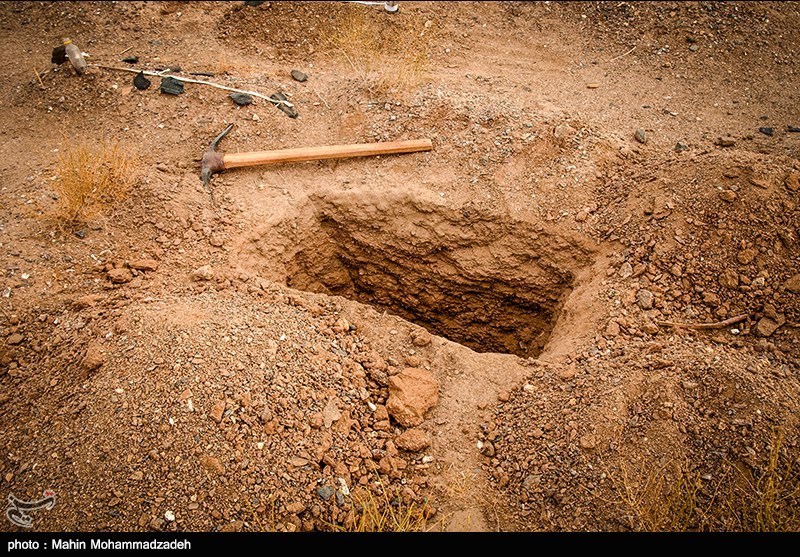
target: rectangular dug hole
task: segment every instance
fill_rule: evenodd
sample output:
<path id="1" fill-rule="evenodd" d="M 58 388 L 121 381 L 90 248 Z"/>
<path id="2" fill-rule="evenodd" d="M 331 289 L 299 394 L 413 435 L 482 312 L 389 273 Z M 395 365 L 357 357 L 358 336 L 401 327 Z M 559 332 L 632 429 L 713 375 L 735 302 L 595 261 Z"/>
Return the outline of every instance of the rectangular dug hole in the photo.
<path id="1" fill-rule="evenodd" d="M 346 297 L 406 319 L 436 334 L 480 352 L 510 353 L 523 357 L 535 357 L 543 350 L 572 286 L 576 271 L 591 262 L 587 251 L 562 237 L 544 232 L 544 227 L 534 223 L 510 220 L 507 216 L 483 213 L 469 208 L 456 209 L 401 197 L 369 200 L 357 195 L 345 200 L 315 199 L 257 241 L 270 277 L 295 289 Z M 270 242 L 280 248 L 270 250 Z"/>

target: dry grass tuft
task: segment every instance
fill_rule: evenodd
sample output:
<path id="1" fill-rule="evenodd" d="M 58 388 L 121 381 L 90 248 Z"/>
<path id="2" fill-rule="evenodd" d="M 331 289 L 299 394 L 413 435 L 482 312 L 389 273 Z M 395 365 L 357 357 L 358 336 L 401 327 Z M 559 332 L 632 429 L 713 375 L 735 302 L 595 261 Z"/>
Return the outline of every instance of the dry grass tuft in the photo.
<path id="1" fill-rule="evenodd" d="M 740 462 L 727 461 L 722 464 L 720 473 L 703 478 L 686 463 L 666 469 L 649 468 L 644 473 L 632 474 L 622 458 L 619 473 L 608 474 L 631 530 L 652 532 L 661 531 L 680 532 L 691 531 L 800 532 L 800 460 L 784 449 L 782 433 L 776 432 L 770 444 L 770 455 L 762 467 L 747 466 Z"/>
<path id="2" fill-rule="evenodd" d="M 347 495 L 353 508 L 343 525 L 333 525 L 334 530 L 349 532 L 421 532 L 426 530 L 431 509 L 425 503 L 419 505 L 405 497 L 400 493 L 391 494 L 376 471 L 377 480 L 372 487 L 359 486 Z"/>
<path id="3" fill-rule="evenodd" d="M 53 215 L 62 224 L 76 224 L 90 221 L 110 212 L 116 204 L 127 196 L 136 180 L 139 160 L 118 142 L 104 142 L 97 146 L 82 144 L 68 147 L 60 156 L 58 162 L 58 174 L 55 183 L 55 189 L 58 196 L 58 202 Z"/>
<path id="4" fill-rule="evenodd" d="M 430 21 L 406 20 L 383 15 L 384 19 L 376 19 L 376 15 L 367 10 L 351 8 L 345 11 L 329 38 L 329 48 L 335 56 L 341 57 L 349 67 L 360 87 L 371 95 L 381 95 L 398 99 L 422 84 L 427 71 L 429 54 L 436 28 Z"/>

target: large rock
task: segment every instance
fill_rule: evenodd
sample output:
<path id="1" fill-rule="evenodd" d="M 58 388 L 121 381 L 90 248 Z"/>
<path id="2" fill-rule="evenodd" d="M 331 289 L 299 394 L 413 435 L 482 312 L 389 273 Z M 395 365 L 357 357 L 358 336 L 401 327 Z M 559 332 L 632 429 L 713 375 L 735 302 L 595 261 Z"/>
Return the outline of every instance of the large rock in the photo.
<path id="1" fill-rule="evenodd" d="M 438 385 L 433 376 L 429 371 L 417 368 L 406 368 L 405 370 L 389 378 L 389 396 L 386 406 L 389 414 L 399 423 L 405 427 L 411 427 L 421 424 L 424 420 L 424 414 L 438 402 Z"/>

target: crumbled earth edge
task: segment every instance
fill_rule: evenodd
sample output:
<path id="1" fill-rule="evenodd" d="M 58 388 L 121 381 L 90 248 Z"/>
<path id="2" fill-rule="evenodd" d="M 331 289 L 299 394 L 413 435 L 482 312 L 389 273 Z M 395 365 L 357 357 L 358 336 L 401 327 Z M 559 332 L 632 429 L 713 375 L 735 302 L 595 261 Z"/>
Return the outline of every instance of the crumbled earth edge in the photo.
<path id="1" fill-rule="evenodd" d="M 798 124 L 797 28 L 800 11 L 795 3 L 402 2 L 398 13 L 338 2 L 269 2 L 253 8 L 238 2 L 3 2 L 0 17 L 8 46 L 3 53 L 0 213 L 0 385 L 0 477 L 6 494 L 33 501 L 52 489 L 57 506 L 35 512 L 33 529 L 55 531 L 295 531 L 358 529 L 359 509 L 370 502 L 410 511 L 415 525 L 444 530 L 601 531 L 662 528 L 644 499 L 653 477 L 697 481 L 697 502 L 707 504 L 736 472 L 754 484 L 768 471 L 776 438 L 781 438 L 780 459 L 798 477 L 798 324 L 800 320 L 799 134 L 787 131 Z M 111 211 L 77 227 L 54 222 L 59 154 L 75 144 L 119 140 L 139 156 L 140 168 L 133 193 Z M 234 170 L 213 177 L 210 193 L 199 181 L 200 156 L 229 121 L 236 126 L 220 147 L 229 152 L 428 137 L 434 142 L 430 153 Z M 377 35 L 403 32 L 426 57 L 424 74 L 389 90 L 344 59 L 332 38 L 355 21 Z M 231 87 L 288 96 L 300 116 L 292 119 L 261 98 L 241 107 L 220 90 L 189 83 L 178 97 L 132 87 L 133 74 L 104 69 L 133 54 L 147 70 L 179 66 Z M 47 62 L 64 35 L 89 54 L 90 70 L 82 76 Z M 741 527 L 712 518 L 683 528 L 734 530 Z M 407 52 L 385 53 L 387 66 L 411 63 Z M 724 322 L 732 323 L 707 330 L 668 325 Z"/>

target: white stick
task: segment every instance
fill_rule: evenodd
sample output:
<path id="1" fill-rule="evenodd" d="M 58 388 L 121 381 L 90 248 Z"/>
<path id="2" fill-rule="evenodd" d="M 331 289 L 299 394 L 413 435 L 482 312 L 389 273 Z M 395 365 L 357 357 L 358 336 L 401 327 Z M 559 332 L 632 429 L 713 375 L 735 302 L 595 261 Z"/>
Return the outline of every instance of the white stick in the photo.
<path id="1" fill-rule="evenodd" d="M 207 85 L 220 89 L 240 93 L 246 94 L 266 100 L 274 104 L 283 104 L 289 107 L 295 106 L 287 101 L 273 99 L 262 94 L 255 92 L 233 88 L 207 81 L 192 79 L 168 74 L 169 70 L 165 70 L 162 72 L 155 72 L 130 68 L 123 68 L 99 65 L 97 67 L 110 70 L 130 72 L 133 73 L 142 73 L 146 75 L 158 77 L 171 77 L 178 81 Z"/>

